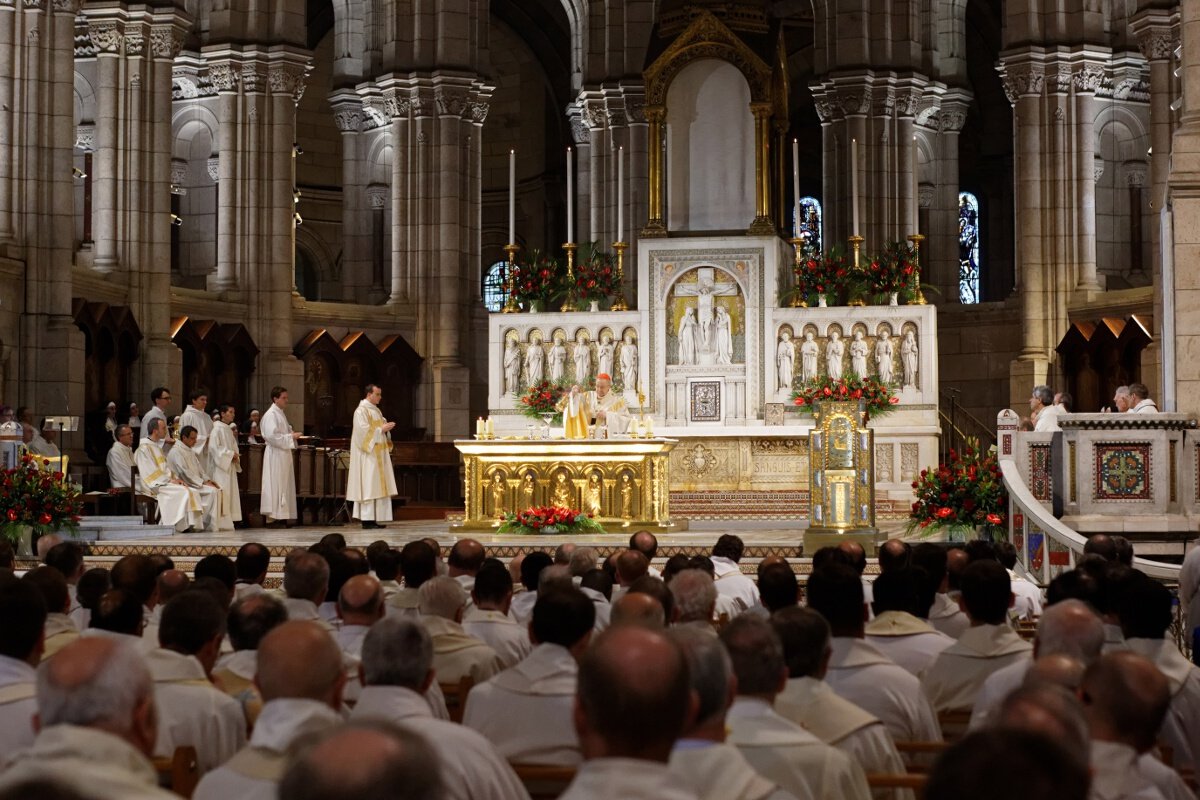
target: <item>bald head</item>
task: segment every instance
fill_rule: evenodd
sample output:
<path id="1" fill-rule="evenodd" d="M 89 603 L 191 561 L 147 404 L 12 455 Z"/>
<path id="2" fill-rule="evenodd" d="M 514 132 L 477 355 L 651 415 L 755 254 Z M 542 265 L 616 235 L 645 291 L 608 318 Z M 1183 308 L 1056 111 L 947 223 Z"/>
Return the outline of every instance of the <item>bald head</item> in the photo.
<path id="1" fill-rule="evenodd" d="M 756 569 L 757 575 L 761 576 L 765 570 L 775 565 L 781 565 L 790 568 L 790 564 L 785 557 L 778 555 L 769 555 L 761 559 Z"/>
<path id="2" fill-rule="evenodd" d="M 1037 657 L 1052 655 L 1065 655 L 1081 661 L 1085 666 L 1096 660 L 1100 655 L 1105 639 L 1103 623 L 1097 614 L 1085 603 L 1076 599 L 1067 599 L 1046 608 L 1039 622 L 1034 648 Z"/>
<path id="3" fill-rule="evenodd" d="M 614 626 L 623 625 L 630 625 L 641 626 L 656 630 L 662 630 L 665 626 L 665 612 L 660 602 L 654 597 L 648 594 L 640 592 L 627 592 L 612 604 L 610 625 Z"/>
<path id="4" fill-rule="evenodd" d="M 1089 758 L 1089 736 L 1087 723 L 1081 705 L 1073 693 L 1061 686 L 1047 683 L 1030 684 L 1027 679 L 1026 684 L 1010 693 L 1005 699 L 991 721 L 994 727 L 1010 730 L 1021 730 L 1039 734 L 1059 743 L 1070 753 L 1077 766 L 1086 768 Z"/>
<path id="5" fill-rule="evenodd" d="M 438 758 L 434 751 L 418 734 L 378 721 L 356 721 L 332 730 L 299 752 L 289 765 L 280 782 L 278 796 L 296 800 L 437 800 L 443 797 Z"/>
<path id="6" fill-rule="evenodd" d="M 619 626 L 608 630 L 598 638 L 583 659 L 579 669 L 575 715 L 575 723 L 585 760 L 603 757 L 620 757 L 666 762 L 676 739 L 690 722 L 693 714 L 688 669 L 680 649 L 660 633 L 636 626 Z"/>
<path id="7" fill-rule="evenodd" d="M 886 573 L 906 568 L 911 564 L 911 546 L 906 542 L 892 538 L 879 547 L 878 558 L 881 573 Z"/>
<path id="8" fill-rule="evenodd" d="M 837 545 L 838 549 L 850 557 L 853 566 L 860 575 L 864 573 L 866 566 L 866 552 L 862 545 L 857 542 L 848 540 L 843 540 Z"/>
<path id="9" fill-rule="evenodd" d="M 648 531 L 642 530 L 636 532 L 630 537 L 629 544 L 629 548 L 640 552 L 649 560 L 653 560 L 657 553 L 658 542 L 655 536 Z"/>
<path id="10" fill-rule="evenodd" d="M 575 543 L 564 542 L 557 547 L 554 554 L 554 564 L 559 565 L 568 565 L 571 557 L 576 547 Z"/>
<path id="11" fill-rule="evenodd" d="M 336 709 L 340 708 L 342 690 L 345 680 L 341 651 L 331 636 L 317 623 L 310 621 L 288 621 L 272 629 L 259 643 L 255 683 L 265 701 L 288 698 L 317 700 Z"/>
<path id="12" fill-rule="evenodd" d="M 1039 657 L 1031 664 L 1023 682 L 1028 685 L 1049 685 L 1058 686 L 1073 692 L 1079 689 L 1086 667 L 1084 662 L 1071 656 L 1062 654 L 1053 654 Z"/>
<path id="13" fill-rule="evenodd" d="M 635 581 L 648 573 L 649 562 L 643 554 L 635 550 L 627 549 L 618 554 L 616 561 L 617 577 L 621 586 L 627 587 Z"/>
<path id="14" fill-rule="evenodd" d="M 946 567 L 949 585 L 950 589 L 957 589 L 959 586 L 959 578 L 969 562 L 970 558 L 965 549 L 958 547 L 947 549 L 946 556 Z"/>
<path id="15" fill-rule="evenodd" d="M 36 549 L 36 553 L 38 560 L 44 563 L 47 555 L 52 548 L 64 541 L 62 537 L 56 534 L 47 534 L 42 536 L 37 540 Z"/>
<path id="16" fill-rule="evenodd" d="M 1171 698 L 1168 681 L 1152 662 L 1140 655 L 1130 652 L 1113 652 L 1101 656 L 1084 673 L 1080 694 L 1093 739 L 1124 743 L 1143 753 L 1153 746 L 1168 709 Z"/>
<path id="17" fill-rule="evenodd" d="M 338 601 L 338 614 L 345 624 L 369 626 L 382 616 L 384 599 L 382 587 L 378 579 L 369 575 L 356 575 L 348 580 L 342 587 Z"/>
<path id="18" fill-rule="evenodd" d="M 159 601 L 164 604 L 188 588 L 191 582 L 189 577 L 185 572 L 175 569 L 170 569 L 161 573 L 157 578 Z"/>
<path id="19" fill-rule="evenodd" d="M 457 541 L 451 549 L 447 562 L 450 577 L 467 576 L 473 576 L 478 572 L 486 557 L 485 549 L 481 543 L 474 539 L 466 538 Z"/>
<path id="20" fill-rule="evenodd" d="M 525 558 L 525 553 L 519 553 L 508 562 L 508 569 L 514 585 L 522 584 L 522 568 Z"/>

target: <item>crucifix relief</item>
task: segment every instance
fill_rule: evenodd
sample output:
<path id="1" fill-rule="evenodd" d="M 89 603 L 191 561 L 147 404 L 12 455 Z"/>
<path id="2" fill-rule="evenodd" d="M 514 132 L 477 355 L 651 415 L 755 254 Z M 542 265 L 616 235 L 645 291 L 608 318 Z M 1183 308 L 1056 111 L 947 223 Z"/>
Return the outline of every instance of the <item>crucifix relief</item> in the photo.
<path id="1" fill-rule="evenodd" d="M 676 297 L 697 297 L 695 325 L 680 325 L 679 337 L 695 336 L 694 361 L 687 358 L 686 353 L 689 348 L 681 347 L 680 364 L 695 363 L 706 365 L 732 363 L 732 320 L 724 309 L 718 308 L 714 314 L 714 298 L 718 296 L 737 296 L 737 286 L 733 282 L 716 280 L 714 267 L 699 267 L 697 271 L 698 279 L 695 284 L 676 284 L 674 291 Z"/>

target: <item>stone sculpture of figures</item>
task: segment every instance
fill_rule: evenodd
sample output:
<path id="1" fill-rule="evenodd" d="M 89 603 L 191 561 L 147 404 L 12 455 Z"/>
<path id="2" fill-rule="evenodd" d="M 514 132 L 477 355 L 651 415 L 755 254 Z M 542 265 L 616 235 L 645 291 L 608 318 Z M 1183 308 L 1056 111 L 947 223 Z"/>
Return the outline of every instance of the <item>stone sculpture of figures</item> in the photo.
<path id="1" fill-rule="evenodd" d="M 504 478 L 500 472 L 496 472 L 493 477 L 491 489 L 493 509 L 493 513 L 497 519 L 502 519 L 506 516 L 505 499 L 506 487 Z"/>
<path id="2" fill-rule="evenodd" d="M 864 340 L 862 331 L 856 331 L 850 346 L 851 364 L 851 370 L 854 375 L 859 378 L 863 378 L 867 376 L 868 372 L 867 359 L 869 347 L 866 341 Z"/>
<path id="3" fill-rule="evenodd" d="M 626 334 L 621 348 L 620 359 L 622 386 L 625 391 L 635 391 L 637 384 L 638 362 L 638 350 L 633 338 L 632 334 Z"/>
<path id="4" fill-rule="evenodd" d="M 591 353 L 589 344 L 586 333 L 580 332 L 574 348 L 573 357 L 575 365 L 575 381 L 582 384 L 591 376 Z"/>
<path id="5" fill-rule="evenodd" d="M 819 348 L 814 339 L 814 334 L 811 330 L 805 333 L 805 341 L 800 345 L 801 365 L 801 380 L 805 382 L 815 380 L 818 376 L 818 366 Z"/>
<path id="6" fill-rule="evenodd" d="M 527 385 L 531 386 L 535 385 L 543 380 L 545 361 L 545 354 L 540 336 L 534 335 L 531 339 L 525 355 L 525 369 Z"/>
<path id="7" fill-rule="evenodd" d="M 874 359 L 879 380 L 885 384 L 890 384 L 894 377 L 894 366 L 893 357 L 894 353 L 893 344 L 890 339 L 890 335 L 886 330 L 881 332 L 874 349 Z"/>
<path id="8" fill-rule="evenodd" d="M 523 478 L 520 490 L 522 501 L 522 509 L 534 507 L 535 478 L 532 472 L 526 472 Z"/>
<path id="9" fill-rule="evenodd" d="M 716 310 L 716 319 L 715 323 L 716 333 L 716 364 L 733 364 L 732 318 L 723 306 L 718 306 Z"/>
<path id="10" fill-rule="evenodd" d="M 565 375 L 565 362 L 567 358 L 567 352 L 563 338 L 560 336 L 555 338 L 554 344 L 551 348 L 549 354 L 549 379 L 553 382 L 559 382 L 563 380 Z"/>
<path id="11" fill-rule="evenodd" d="M 633 508 L 634 486 L 630 474 L 627 472 L 621 474 L 620 496 L 621 508 L 621 517 L 626 520 L 631 520 L 633 517 Z"/>
<path id="12" fill-rule="evenodd" d="M 685 309 L 684 315 L 679 324 L 678 335 L 679 343 L 678 348 L 678 364 L 683 365 L 697 364 L 697 324 L 694 314 L 695 309 L 691 306 Z"/>
<path id="13" fill-rule="evenodd" d="M 826 349 L 826 370 L 829 377 L 836 379 L 842 377 L 844 366 L 845 344 L 836 330 L 829 333 L 829 339 Z"/>
<path id="14" fill-rule="evenodd" d="M 611 377 L 613 373 L 614 356 L 615 348 L 610 335 L 604 334 L 601 339 L 601 341 L 597 346 L 597 359 L 598 367 L 597 374 L 606 374 Z"/>
<path id="15" fill-rule="evenodd" d="M 788 331 L 783 331 L 780 336 L 780 340 L 777 346 L 776 360 L 777 372 L 777 387 L 779 391 L 784 392 L 790 391 L 794 375 L 795 359 L 795 346 Z"/>
<path id="16" fill-rule="evenodd" d="M 903 387 L 916 386 L 919 356 L 918 347 L 913 330 L 907 330 L 901 344 L 901 359 L 903 372 L 902 383 Z"/>
<path id="17" fill-rule="evenodd" d="M 554 486 L 552 494 L 552 501 L 553 505 L 569 508 L 573 506 L 572 492 L 567 473 L 561 470 L 556 473 Z"/>
<path id="18" fill-rule="evenodd" d="M 601 514 L 601 505 L 602 485 L 599 473 L 593 472 L 589 477 L 586 496 L 586 512 L 593 517 L 599 517 Z"/>
<path id="19" fill-rule="evenodd" d="M 515 339 L 509 338 L 507 342 L 504 354 L 504 374 L 505 382 L 504 387 L 506 393 L 516 393 L 519 389 L 519 379 L 522 362 L 520 352 Z"/>

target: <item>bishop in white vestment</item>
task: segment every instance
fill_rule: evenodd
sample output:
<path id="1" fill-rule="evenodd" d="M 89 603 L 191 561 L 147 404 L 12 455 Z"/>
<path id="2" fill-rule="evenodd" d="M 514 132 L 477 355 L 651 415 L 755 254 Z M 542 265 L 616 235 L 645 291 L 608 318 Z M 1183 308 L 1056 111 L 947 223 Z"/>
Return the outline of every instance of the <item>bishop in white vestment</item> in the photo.
<path id="1" fill-rule="evenodd" d="M 378 527 L 378 522 L 392 521 L 392 498 L 397 492 L 391 458 L 392 443 L 389 435 L 396 423 L 386 421 L 378 407 L 383 394 L 377 385 L 368 385 L 366 396 L 360 403 L 354 414 L 350 450 L 350 463 L 347 481 L 346 500 L 354 503 L 353 515 L 361 521 L 364 528 Z"/>
<path id="2" fill-rule="evenodd" d="M 600 373 L 596 379 L 595 390 L 587 392 L 585 396 L 585 407 L 590 420 L 594 420 L 594 424 L 607 426 L 609 433 L 626 433 L 631 418 L 627 411 L 626 401 L 623 397 L 612 392 L 612 378 L 606 373 Z"/>
<path id="3" fill-rule="evenodd" d="M 165 421 L 151 420 L 147 438 L 143 439 L 135 454 L 135 460 L 138 470 L 136 491 L 140 494 L 153 496 L 157 502 L 160 523 L 174 526 L 178 532 L 202 525 L 203 509 L 198 494 L 173 475 L 167 460 L 161 448 L 161 441 L 166 429 Z"/>
<path id="4" fill-rule="evenodd" d="M 173 473 L 191 489 L 197 493 L 203 509 L 203 530 L 214 532 L 217 528 L 217 514 L 221 499 L 221 491 L 209 478 L 206 471 L 202 467 L 193 446 L 197 439 L 197 433 L 189 425 L 182 429 L 178 445 L 172 448 L 167 457 L 167 461 Z"/>
<path id="5" fill-rule="evenodd" d="M 235 414 L 235 408 L 230 405 L 222 405 L 220 420 L 214 423 L 212 432 L 209 436 L 207 450 L 208 466 L 210 477 L 221 489 L 221 498 L 218 516 L 218 530 L 230 530 L 234 528 L 234 523 L 242 519 L 239 486 L 237 476 L 241 471 L 240 456 L 236 434 L 230 426 Z"/>
<path id="6" fill-rule="evenodd" d="M 294 432 L 284 413 L 288 400 L 287 390 L 276 386 L 272 392 L 272 404 L 262 416 L 260 422 L 260 434 L 266 446 L 263 457 L 260 511 L 270 521 L 283 521 L 297 518 L 296 496 L 294 466 L 292 453 L 301 434 Z"/>

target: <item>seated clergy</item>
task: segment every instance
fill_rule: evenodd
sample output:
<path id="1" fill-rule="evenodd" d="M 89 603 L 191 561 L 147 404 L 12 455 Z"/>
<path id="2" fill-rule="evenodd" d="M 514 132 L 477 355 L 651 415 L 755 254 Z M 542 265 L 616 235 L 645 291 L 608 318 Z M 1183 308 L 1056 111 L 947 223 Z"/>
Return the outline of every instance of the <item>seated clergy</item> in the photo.
<path id="1" fill-rule="evenodd" d="M 185 482 L 174 475 L 161 448 L 161 444 L 166 432 L 166 424 L 164 420 L 152 419 L 135 454 L 135 461 L 138 468 L 137 483 L 135 489 L 137 493 L 154 497 L 157 502 L 159 520 L 164 524 L 173 526 L 179 532 L 201 527 L 204 519 L 204 509 L 198 493 L 187 486 Z"/>
<path id="2" fill-rule="evenodd" d="M 203 524 L 205 530 L 214 531 L 218 528 L 221 498 L 221 490 L 217 484 L 211 480 L 194 448 L 197 438 L 196 429 L 190 426 L 185 426 L 180 431 L 178 445 L 168 453 L 167 460 L 172 472 L 190 488 L 198 494 L 204 510 Z"/>
<path id="3" fill-rule="evenodd" d="M 132 470 L 135 465 L 134 454 L 132 449 L 133 435 L 132 428 L 127 425 L 120 425 L 116 428 L 113 443 L 106 457 L 106 464 L 110 480 L 110 486 L 115 489 L 132 489 Z"/>
<path id="4" fill-rule="evenodd" d="M 911 555 L 912 565 L 925 570 L 925 575 L 922 579 L 922 597 L 927 596 L 929 590 L 923 587 L 927 585 L 932 588 L 933 600 L 926 614 L 921 616 L 926 619 L 934 629 L 956 639 L 968 628 L 970 623 L 956 601 L 949 596 L 949 571 L 948 567 L 949 553 L 954 553 L 956 558 L 965 558 L 965 553 L 959 548 L 948 551 L 943 547 L 933 543 L 925 542 L 914 547 Z"/>
<path id="5" fill-rule="evenodd" d="M 429 633 L 433 643 L 433 665 L 440 683 L 456 683 L 469 676 L 476 684 L 490 678 L 502 669 L 501 661 L 496 651 L 481 640 L 466 633 L 461 624 L 465 610 L 467 597 L 460 583 L 452 577 L 440 576 L 423 583 L 419 591 L 421 622 Z"/>
<path id="6" fill-rule="evenodd" d="M 672 771 L 683 785 L 689 787 L 701 800 L 793 800 L 797 796 L 780 788 L 777 784 L 754 769 L 738 748 L 726 742 L 726 714 L 736 695 L 730 658 L 723 645 L 717 638 L 693 629 L 677 628 L 667 635 L 680 647 L 687 661 L 690 684 L 697 701 L 695 718 L 674 746 L 669 763 Z"/>
<path id="7" fill-rule="evenodd" d="M 0 754 L 0 784 L 0 795 L 28 781 L 52 779 L 84 797 L 121 798 L 125 800 L 178 800 L 177 795 L 157 787 L 157 775 L 149 757 L 154 751 L 156 713 L 152 681 L 143 659 L 133 646 L 104 638 L 82 638 L 64 648 L 56 657 L 40 668 L 37 678 L 37 700 L 40 728 L 30 748 Z"/>
<path id="8" fill-rule="evenodd" d="M 287 612 L 282 603 L 273 596 L 262 593 L 235 600 L 227 619 L 227 636 L 234 651 L 219 658 L 212 672 L 216 684 L 241 705 L 248 727 L 252 727 L 261 711 L 263 700 L 255 683 L 260 643 L 270 631 L 288 621 Z"/>
<path id="9" fill-rule="evenodd" d="M 921 585 L 918 572 L 912 569 L 898 569 L 880 575 L 873 583 L 873 604 L 875 616 L 865 627 L 865 640 L 889 658 L 918 677 L 932 662 L 938 654 L 954 643 L 955 639 L 934 629 L 921 614 Z M 931 593 L 927 593 L 927 603 L 932 601 Z"/>
<path id="10" fill-rule="evenodd" d="M 254 542 L 244 543 L 239 549 L 235 561 L 235 576 L 234 599 L 240 599 L 249 595 L 264 592 L 264 584 L 271 560 L 270 552 L 265 545 Z"/>
<path id="11" fill-rule="evenodd" d="M 510 606 L 510 612 L 519 623 L 527 626 L 531 618 L 533 607 L 538 597 L 539 584 L 542 570 L 552 565 L 553 559 L 549 554 L 542 551 L 535 551 L 527 554 L 522 560 L 520 567 L 520 579 L 525 591 L 515 596 Z"/>
<path id="12" fill-rule="evenodd" d="M 290 800 L 383 800 L 440 800 L 447 797 L 437 769 L 430 769 L 439 760 L 433 749 L 421 735 L 378 720 L 368 720 L 339 726 L 317 736 L 290 759 L 279 785 L 278 797 Z"/>
<path id="13" fill-rule="evenodd" d="M 371 625 L 383 617 L 384 609 L 382 589 L 377 579 L 369 575 L 355 575 L 345 582 L 338 595 L 337 611 L 340 624 L 333 632 L 334 639 L 343 654 L 344 665 L 347 673 L 347 680 L 343 695 L 346 703 L 351 706 L 357 701 L 362 687 L 358 673 L 363 641 Z"/>
<path id="14" fill-rule="evenodd" d="M 361 675 L 364 686 L 359 702 L 350 716 L 353 721 L 379 719 L 422 734 L 437 753 L 447 800 L 528 800 L 529 794 L 509 764 L 482 735 L 468 727 L 434 718 L 423 694 L 434 680 L 434 644 L 420 621 L 402 617 L 391 617 L 374 624 L 363 642 Z"/>
<path id="15" fill-rule="evenodd" d="M 59 571 L 51 567 L 43 566 L 29 571 L 22 577 L 22 581 L 32 586 L 41 595 L 47 610 L 44 628 L 44 640 L 42 660 L 49 659 L 68 644 L 78 638 L 79 632 L 67 614 L 70 604 L 70 598 L 66 582 Z M 7 621 L 13 618 L 0 616 Z"/>
<path id="16" fill-rule="evenodd" d="M 27 448 L 30 453 L 49 458 L 58 458 L 61 453 L 56 443 L 57 431 L 54 427 L 46 428 L 46 421 L 44 417 L 40 422 L 39 427 L 33 430 L 33 436 L 31 441 L 27 443 Z"/>
<path id="17" fill-rule="evenodd" d="M 264 704 L 247 745 L 222 766 L 204 776 L 193 794 L 194 800 L 273 800 L 278 796 L 278 784 L 284 770 L 288 749 L 297 740 L 337 726 L 341 723 L 341 693 L 345 680 L 341 653 L 327 631 L 312 621 L 283 622 L 264 636 L 258 648 L 258 663 L 255 681 L 261 693 Z"/>
<path id="18" fill-rule="evenodd" d="M 437 551 L 422 539 L 406 543 L 400 552 L 400 571 L 405 585 L 386 600 L 387 615 L 406 615 L 415 617 L 419 615 L 418 589 L 424 583 L 437 575 Z"/>
<path id="19" fill-rule="evenodd" d="M 329 631 L 333 631 L 333 626 L 323 619 L 317 609 L 326 600 L 330 579 L 330 568 L 328 563 L 321 555 L 296 549 L 287 555 L 284 563 L 283 586 L 286 596 L 284 602 L 290 620 L 310 620 L 318 622 Z"/>
<path id="20" fill-rule="evenodd" d="M 33 718 L 38 711 L 36 697 L 37 667 L 43 656 L 43 628 L 47 615 L 43 598 L 30 582 L 18 579 L 6 571 L 0 573 L 0 618 L 5 622 L 0 627 L 0 759 L 32 744 L 35 737 Z"/>
<path id="21" fill-rule="evenodd" d="M 922 684 L 937 712 L 952 710 L 969 710 L 973 708 L 977 694 L 988 676 L 1012 663 L 1029 659 L 1033 648 L 1007 624 L 1007 614 L 1014 601 L 1008 573 L 998 561 L 983 559 L 968 564 L 960 578 L 961 602 L 972 625 L 955 643 L 940 653 L 922 677 Z"/>
<path id="22" fill-rule="evenodd" d="M 722 629 L 720 637 L 729 654 L 736 679 L 737 698 L 729 710 L 727 719 L 728 739 L 757 771 L 796 796 L 832 800 L 871 797 L 863 769 L 846 754 L 826 744 L 807 730 L 775 713 L 771 706 L 787 681 L 787 669 L 780 640 L 769 622 L 756 616 L 742 615 Z"/>
<path id="23" fill-rule="evenodd" d="M 744 551 L 744 544 L 740 537 L 732 534 L 726 534 L 719 537 L 712 550 L 711 557 L 714 564 L 716 588 L 719 593 L 730 597 L 736 601 L 742 611 L 761 604 L 758 590 L 754 582 L 740 571 L 739 563 Z"/>
<path id="24" fill-rule="evenodd" d="M 885 725 L 895 741 L 941 741 L 942 733 L 934 711 L 922 691 L 918 679 L 863 639 L 866 616 L 862 583 L 856 570 L 842 563 L 833 562 L 812 571 L 807 586 L 808 607 L 819 612 L 830 625 L 832 654 L 825 680 L 835 693 L 879 719 Z"/>
<path id="25" fill-rule="evenodd" d="M 776 713 L 811 732 L 824 742 L 842 751 L 869 773 L 904 773 L 906 768 L 887 729 L 877 718 L 834 693 L 824 681 L 832 651 L 829 625 L 820 614 L 809 608 L 793 607 L 777 612 L 770 621 L 781 642 L 789 678 L 782 691 L 775 697 L 774 708 Z"/>
<path id="26" fill-rule="evenodd" d="M 716 636 L 716 631 L 712 624 L 718 593 L 713 580 L 705 571 L 698 569 L 685 569 L 675 575 L 668 587 L 674 600 L 674 607 L 672 625 L 679 627 L 693 627 L 711 636 Z"/>
<path id="27" fill-rule="evenodd" d="M 572 710 L 574 706 L 579 661 L 590 644 L 594 624 L 592 603 L 575 587 L 555 587 L 539 594 L 529 627 L 529 636 L 534 645 L 532 652 L 522 661 L 472 689 L 467 698 L 463 724 L 478 731 L 492 743 L 503 757 L 514 763 L 573 765 L 581 762 L 579 743 L 573 724 Z"/>
<path id="28" fill-rule="evenodd" d="M 512 598 L 512 579 L 506 566 L 497 559 L 487 559 L 477 574 L 471 593 L 474 603 L 464 614 L 462 625 L 464 632 L 481 640 L 490 646 L 498 655 L 504 668 L 511 667 L 528 655 L 532 648 L 527 628 L 517 623 L 508 613 Z"/>

